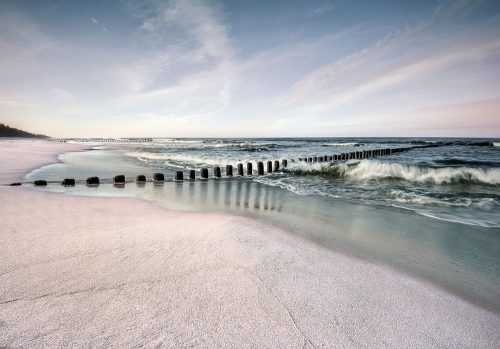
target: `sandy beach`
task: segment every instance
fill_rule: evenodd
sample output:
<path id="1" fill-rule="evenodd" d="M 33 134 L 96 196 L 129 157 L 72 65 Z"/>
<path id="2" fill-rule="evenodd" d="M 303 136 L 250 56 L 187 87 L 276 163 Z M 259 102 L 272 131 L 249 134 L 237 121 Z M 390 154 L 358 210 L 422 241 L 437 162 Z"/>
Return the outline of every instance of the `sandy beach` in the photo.
<path id="1" fill-rule="evenodd" d="M 80 197 L 31 190 L 29 186 L 13 187 L 1 185 L 0 190 L 0 348 L 112 347 L 117 348 L 143 347 L 202 348 L 498 348 L 500 344 L 500 316 L 463 300 L 435 286 L 380 265 L 335 252 L 257 220 L 223 214 L 172 212 L 137 199 Z M 0 144 L 0 184 L 20 181 L 29 170 L 57 161 L 57 153 L 82 150 L 82 146 L 35 140 L 2 140 Z"/>

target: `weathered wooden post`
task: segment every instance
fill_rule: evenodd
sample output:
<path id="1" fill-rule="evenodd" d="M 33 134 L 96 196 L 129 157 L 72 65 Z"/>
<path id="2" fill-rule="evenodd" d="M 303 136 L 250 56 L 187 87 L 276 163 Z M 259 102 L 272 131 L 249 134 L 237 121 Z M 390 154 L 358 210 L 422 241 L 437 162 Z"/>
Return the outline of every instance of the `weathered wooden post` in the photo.
<path id="1" fill-rule="evenodd" d="M 249 162 L 247 164 L 247 175 L 251 175 L 249 176 L 253 175 L 253 164 Z"/>
<path id="2" fill-rule="evenodd" d="M 313 162 L 317 162 L 318 160 L 318 158 L 317 157 L 313 157 Z"/>
<path id="3" fill-rule="evenodd" d="M 204 179 L 208 179 L 208 169 L 206 168 L 202 168 L 201 171 L 201 178 Z"/>
<path id="4" fill-rule="evenodd" d="M 312 162 L 313 160 L 312 156 L 311 158 L 310 156 L 308 159 L 308 162 Z"/>
<path id="5" fill-rule="evenodd" d="M 177 181 L 183 181 L 183 171 L 176 171 L 174 179 Z"/>
<path id="6" fill-rule="evenodd" d="M 274 171 L 279 171 L 280 167 L 280 162 L 279 160 L 275 160 L 274 163 Z"/>
<path id="7" fill-rule="evenodd" d="M 124 184 L 125 182 L 125 176 L 123 175 L 116 175 L 118 176 L 114 176 L 113 181 L 114 184 Z"/>
<path id="8" fill-rule="evenodd" d="M 86 184 L 89 185 L 98 185 L 100 184 L 99 177 L 89 177 L 88 179 L 87 177 Z"/>
<path id="9" fill-rule="evenodd" d="M 136 178 L 136 182 L 146 182 L 146 177 L 143 175 L 138 175 Z"/>
<path id="10" fill-rule="evenodd" d="M 190 170 L 189 173 L 189 179 L 191 180 L 195 180 L 196 176 L 195 170 Z"/>
<path id="11" fill-rule="evenodd" d="M 319 157 L 318 158 L 318 162 L 323 162 L 323 157 L 321 156 Z"/>
<path id="12" fill-rule="evenodd" d="M 231 165 L 226 165 L 226 176 L 231 177 L 233 176 L 233 166 Z"/>
<path id="13" fill-rule="evenodd" d="M 238 171 L 238 175 L 240 176 L 244 176 L 244 170 L 242 162 L 241 164 L 240 162 L 237 166 Z"/>
<path id="14" fill-rule="evenodd" d="M 286 168 L 288 163 L 287 159 L 283 159 L 282 162 L 283 169 L 284 168 Z"/>
<path id="15" fill-rule="evenodd" d="M 154 173 L 153 176 L 153 180 L 156 181 L 164 181 L 164 174 L 162 173 Z"/>
<path id="16" fill-rule="evenodd" d="M 264 175 L 264 166 L 263 162 L 258 162 L 257 166 L 258 168 L 258 175 Z"/>
<path id="17" fill-rule="evenodd" d="M 272 171 L 272 161 L 267 161 L 267 173 L 271 173 Z"/>
<path id="18" fill-rule="evenodd" d="M 33 184 L 36 186 L 45 186 L 47 185 L 47 181 L 45 180 L 37 180 L 33 181 Z"/>
<path id="19" fill-rule="evenodd" d="M 219 167 L 215 167 L 214 170 L 214 177 L 217 178 L 221 178 L 221 168 Z"/>
<path id="20" fill-rule="evenodd" d="M 71 178 L 65 178 L 62 182 L 61 184 L 64 186 L 75 186 L 75 179 Z"/>
<path id="21" fill-rule="evenodd" d="M 14 183 L 10 183 L 9 186 L 20 186 L 23 184 L 19 182 L 12 182 Z"/>

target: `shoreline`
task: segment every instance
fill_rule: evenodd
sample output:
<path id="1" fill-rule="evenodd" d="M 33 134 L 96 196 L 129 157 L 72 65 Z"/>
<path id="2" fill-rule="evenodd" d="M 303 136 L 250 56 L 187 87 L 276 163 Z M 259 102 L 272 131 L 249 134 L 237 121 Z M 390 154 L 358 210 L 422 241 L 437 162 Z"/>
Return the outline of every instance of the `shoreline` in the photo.
<path id="1" fill-rule="evenodd" d="M 0 238 L 5 241 L 7 254 L 0 262 L 0 345 L 37 347 L 67 343 L 74 345 L 109 346 L 155 345 L 244 347 L 259 346 L 312 347 L 337 345 L 347 347 L 377 346 L 434 347 L 439 345 L 488 348 L 500 344 L 500 317 L 436 286 L 381 265 L 327 249 L 277 227 L 254 219 L 226 214 L 170 211 L 146 201 L 129 198 L 103 198 L 62 195 L 2 186 L 0 194 L 6 228 L 0 228 Z M 33 164 L 42 159 L 28 156 L 27 163 Z M 0 181 L 6 176 L 2 167 Z"/>
<path id="2" fill-rule="evenodd" d="M 286 231 L 290 235 L 301 238 L 332 251 L 365 261 L 378 264 L 430 284 L 484 309 L 500 314 L 500 305 L 496 291 L 500 285 L 498 276 L 486 266 L 495 266 L 500 261 L 492 260 L 495 249 L 485 247 L 489 242 L 496 246 L 496 241 L 488 240 L 489 232 L 484 232 L 481 227 L 471 229 L 462 225 L 443 228 L 448 223 L 438 222 L 398 208 L 375 207 L 344 201 L 334 204 L 322 197 L 299 196 L 284 190 L 249 180 L 229 179 L 175 183 L 167 182 L 159 186 L 148 185 L 144 187 L 129 183 L 124 188 L 116 188 L 109 183 L 102 181 L 99 189 L 82 186 L 64 189 L 58 184 L 62 169 L 44 171 L 42 166 L 43 179 L 58 182 L 46 188 L 32 188 L 38 191 L 58 192 L 73 196 L 93 197 L 136 198 L 170 211 L 181 212 L 226 214 L 255 219 Z M 95 160 L 96 153 L 83 152 L 61 158 L 70 166 L 86 162 L 89 155 Z M 125 161 L 110 167 L 129 173 L 134 170 L 142 173 L 153 170 L 148 168 L 129 168 Z M 463 249 L 482 251 L 482 265 L 468 262 L 472 256 Z M 78 172 L 70 172 L 75 176 L 103 175 L 95 165 L 92 171 L 84 172 L 86 168 L 79 168 Z M 444 247 L 452 243 L 458 252 L 451 253 Z M 98 157 L 114 161 L 103 150 Z M 105 179 L 116 174 L 113 170 L 107 170 Z M 38 179 L 36 170 L 28 179 Z M 394 223 L 385 224 L 387 218 Z M 400 228 L 404 223 L 408 228 Z M 408 227 L 420 227 L 413 230 Z M 112 154 L 117 149 L 111 149 Z"/>

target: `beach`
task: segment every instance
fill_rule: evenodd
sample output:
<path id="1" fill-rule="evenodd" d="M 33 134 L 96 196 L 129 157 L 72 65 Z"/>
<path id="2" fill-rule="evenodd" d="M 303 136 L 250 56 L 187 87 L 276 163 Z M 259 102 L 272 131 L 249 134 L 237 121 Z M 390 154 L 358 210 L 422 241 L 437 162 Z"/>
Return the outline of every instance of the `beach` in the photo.
<path id="1" fill-rule="evenodd" d="M 83 347 L 262 348 L 388 348 L 495 348 L 500 346 L 500 316 L 423 280 L 384 265 L 329 249 L 267 222 L 242 216 L 218 213 L 172 211 L 135 198 L 84 197 L 30 190 L 28 186 L 18 187 L 0 186 L 0 238 L 2 250 L 0 257 L 0 347 L 11 348 Z M 85 150 L 84 146 L 37 140 L 0 140 L 0 184 L 21 181 L 31 169 L 57 161 L 57 154 Z"/>

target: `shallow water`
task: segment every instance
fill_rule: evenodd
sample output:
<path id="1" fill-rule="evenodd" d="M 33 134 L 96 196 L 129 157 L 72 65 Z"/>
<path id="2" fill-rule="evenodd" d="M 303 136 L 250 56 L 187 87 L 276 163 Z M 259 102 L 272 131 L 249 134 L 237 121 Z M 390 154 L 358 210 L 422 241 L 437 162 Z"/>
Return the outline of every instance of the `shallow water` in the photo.
<path id="1" fill-rule="evenodd" d="M 222 150 L 228 143 L 216 142 L 204 146 L 207 153 L 205 162 L 184 164 L 171 162 L 180 161 L 180 147 L 167 151 L 165 147 L 155 148 L 158 159 L 144 159 L 131 154 L 139 148 L 154 148 L 153 144 L 114 145 L 108 148 L 80 153 L 71 153 L 61 156 L 63 163 L 46 166 L 29 174 L 27 180 L 42 178 L 58 182 L 65 177 L 83 179 L 96 174 L 106 180 L 98 187 L 78 186 L 64 189 L 58 183 L 50 184 L 45 190 L 58 191 L 79 195 L 118 195 L 139 197 L 174 210 L 198 210 L 221 211 L 252 216 L 278 225 L 326 247 L 346 252 L 371 261 L 381 262 L 431 281 L 471 301 L 494 311 L 500 311 L 500 244 L 498 184 L 493 183 L 499 179 L 489 172 L 498 170 L 498 147 L 462 145 L 453 145 L 441 148 L 420 149 L 406 153 L 371 160 L 353 161 L 336 164 L 290 164 L 286 171 L 259 177 L 248 177 L 216 180 L 172 182 L 173 171 L 180 168 L 200 168 L 212 164 L 223 165 L 220 153 L 224 154 L 230 163 L 248 160 L 291 158 L 291 147 L 262 156 L 263 151 L 252 157 L 246 149 L 239 158 L 233 155 L 237 150 Z M 123 174 L 132 179 L 138 174 L 146 174 L 149 178 L 153 172 L 163 172 L 170 181 L 160 184 L 149 182 L 144 185 L 129 183 L 122 187 L 114 187 L 109 181 L 115 174 Z M 305 150 L 295 145 L 297 153 L 312 155 L 315 149 L 334 148 L 344 150 L 354 145 L 324 146 L 331 143 L 320 142 Z M 200 140 L 181 142 L 183 147 L 198 149 Z M 451 160 L 447 153 L 459 154 Z M 169 152 L 175 155 L 173 160 L 168 157 Z M 489 159 L 485 166 L 484 153 Z M 464 175 L 463 167 L 471 172 Z M 473 166 L 471 157 L 477 157 Z M 470 166 L 462 166 L 465 160 Z M 450 162 L 458 162 L 454 168 Z"/>

